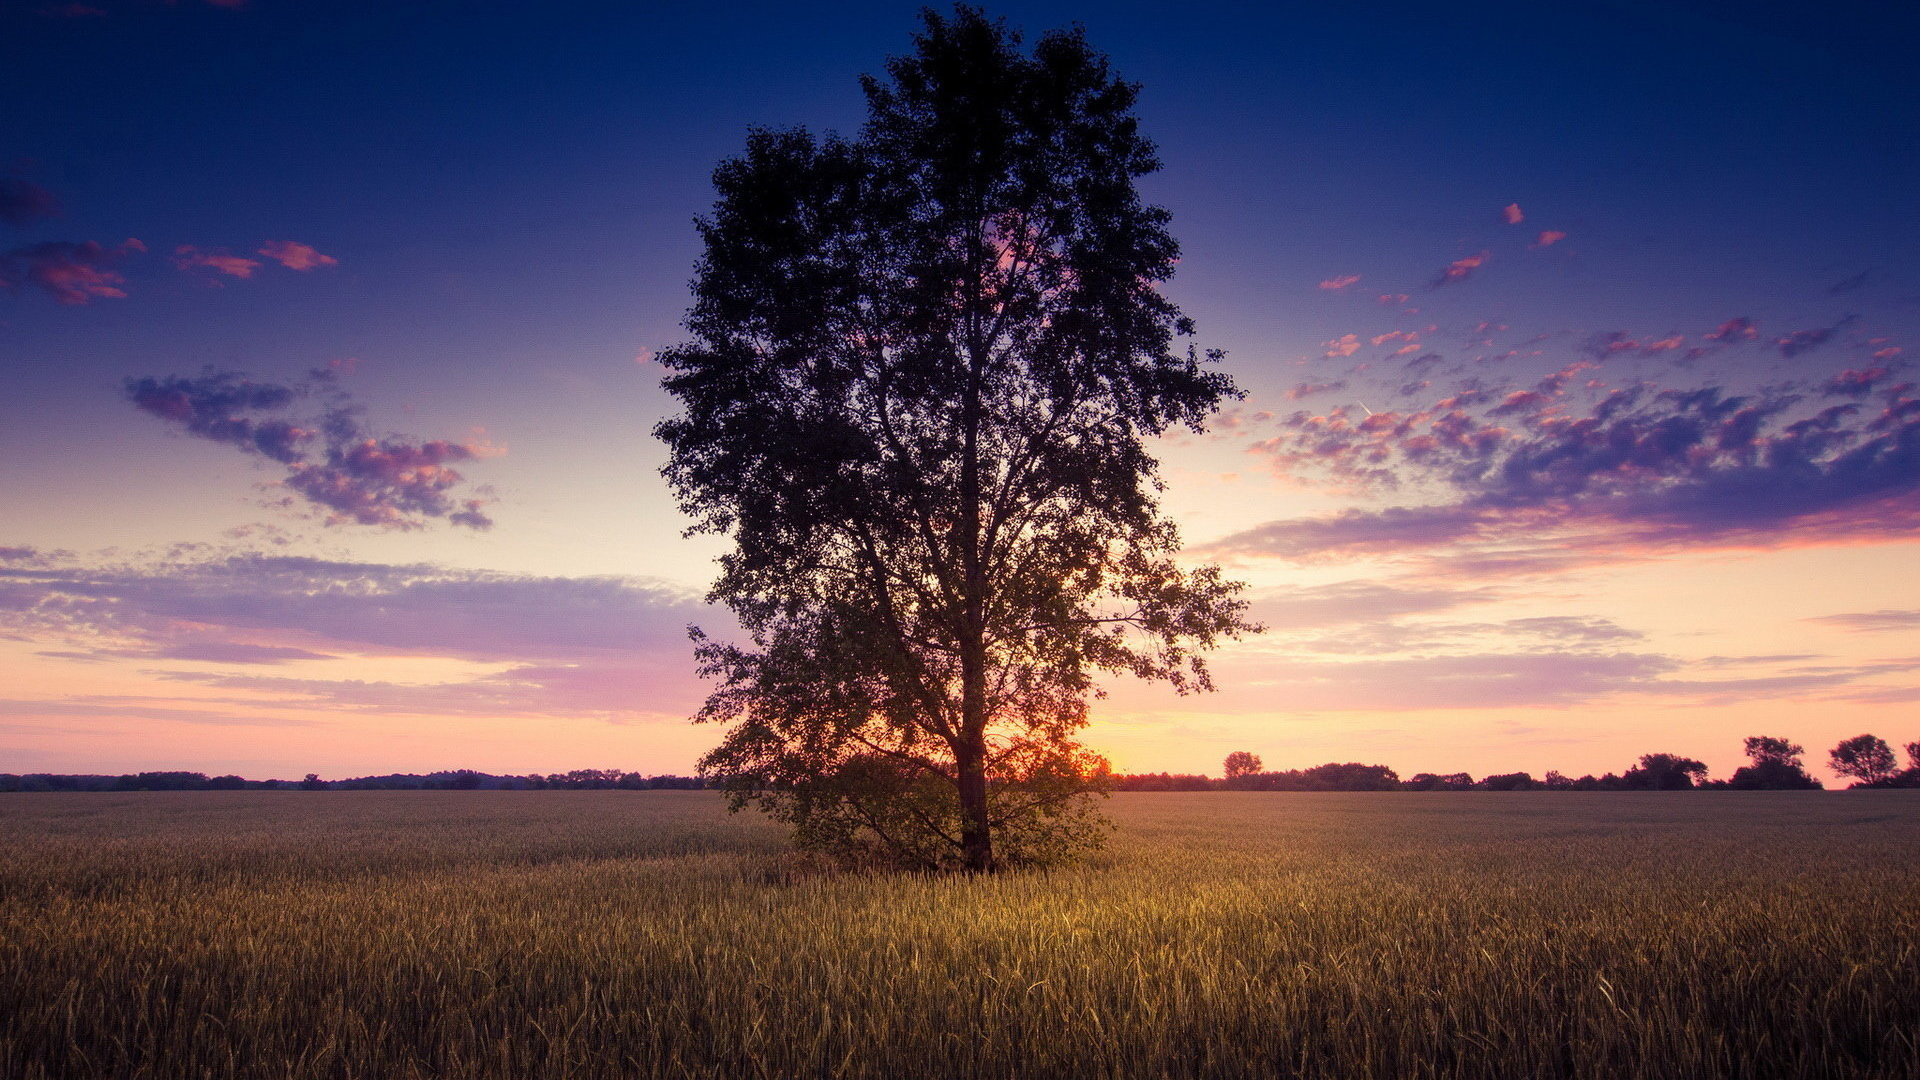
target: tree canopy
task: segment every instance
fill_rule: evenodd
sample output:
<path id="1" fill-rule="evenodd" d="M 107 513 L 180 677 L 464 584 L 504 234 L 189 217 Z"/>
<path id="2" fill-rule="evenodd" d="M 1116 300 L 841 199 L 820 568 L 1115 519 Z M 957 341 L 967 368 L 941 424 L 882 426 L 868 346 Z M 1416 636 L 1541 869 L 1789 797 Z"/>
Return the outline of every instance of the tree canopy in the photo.
<path id="1" fill-rule="evenodd" d="M 1883 740 L 1871 734 L 1863 734 L 1842 741 L 1829 752 L 1829 765 L 1836 773 L 1853 778 L 1860 784 L 1871 786 L 1891 780 L 1899 771 L 1896 757 L 1890 746 Z"/>
<path id="2" fill-rule="evenodd" d="M 1177 530 L 1157 512 L 1158 468 L 1146 441 L 1180 424 L 1197 431 L 1234 387 L 1208 353 L 1175 345 L 1193 326 L 1160 291 L 1178 257 L 1166 210 L 1142 203 L 1134 182 L 1159 166 L 1131 111 L 1137 94 L 1075 30 L 1045 34 L 1028 52 L 1010 28 L 963 6 L 947 17 L 928 11 L 912 52 L 863 81 L 869 116 L 857 139 L 760 129 L 713 174 L 718 202 L 699 226 L 706 250 L 696 270 L 688 342 L 661 354 L 682 411 L 656 429 L 672 452 L 664 470 L 695 530 L 732 538 L 710 597 L 733 609 L 751 644 L 698 640 L 702 671 L 719 682 L 697 719 L 730 725 L 724 741 L 702 762 L 741 806 L 752 801 L 794 825 L 803 843 L 931 867 L 991 868 L 1005 859 L 1047 858 L 1096 841 L 1099 825 L 1083 795 L 1099 788 L 1106 765 L 1075 742 L 1102 672 L 1166 681 L 1182 692 L 1211 686 L 1199 650 L 1248 629 L 1238 588 L 1212 568 L 1179 565 Z"/>

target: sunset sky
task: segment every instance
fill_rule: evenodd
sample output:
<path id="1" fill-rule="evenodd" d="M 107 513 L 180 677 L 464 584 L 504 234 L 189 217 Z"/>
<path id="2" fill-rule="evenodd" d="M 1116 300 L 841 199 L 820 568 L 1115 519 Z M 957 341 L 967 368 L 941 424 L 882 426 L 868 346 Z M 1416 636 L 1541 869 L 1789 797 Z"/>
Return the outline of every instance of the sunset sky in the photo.
<path id="1" fill-rule="evenodd" d="M 1195 698 L 1116 682 L 1086 736 L 1123 771 L 1217 771 L 1228 751 L 1253 750 L 1273 769 L 1359 759 L 1413 772 L 1620 772 L 1649 750 L 1693 755 L 1724 777 L 1752 733 L 1791 737 L 1823 778 L 1827 747 L 1866 730 L 1900 745 L 1920 732 L 1920 88 L 1911 71 L 1914 18 L 1872 5 L 1645 4 L 1311 5 L 1250 17 L 1244 4 L 1002 4 L 988 9 L 1033 34 L 1075 22 L 1143 92 L 1138 112 L 1166 167 L 1144 184 L 1184 246 L 1171 294 L 1247 393 L 1205 434 L 1163 440 L 1164 501 L 1195 557 L 1244 578 L 1266 632 L 1216 654 L 1217 693 Z M 652 354 L 678 340 L 712 168 L 756 125 L 854 131 L 864 114 L 856 78 L 907 47 L 917 5 L 459 3 L 263 0 L 3 0 L 0 45 L 10 101 L 0 118 L 0 773 L 186 769 L 260 777 L 434 770 L 687 772 L 719 733 L 686 723 L 702 697 L 684 627 L 731 625 L 701 602 L 719 540 L 683 538 L 650 429 L 673 409 Z"/>

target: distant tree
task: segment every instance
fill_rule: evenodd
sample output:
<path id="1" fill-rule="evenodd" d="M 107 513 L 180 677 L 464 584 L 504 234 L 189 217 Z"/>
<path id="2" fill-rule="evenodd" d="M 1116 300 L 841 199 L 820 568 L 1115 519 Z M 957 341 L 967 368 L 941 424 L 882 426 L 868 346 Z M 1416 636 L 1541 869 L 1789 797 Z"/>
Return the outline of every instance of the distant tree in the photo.
<path id="1" fill-rule="evenodd" d="M 1006 25 L 962 6 L 949 18 L 928 9 L 912 54 L 888 62 L 888 79 L 864 79 L 868 120 L 855 141 L 791 130 L 753 132 L 743 155 L 721 164 L 686 325 L 694 339 L 659 356 L 682 411 L 655 428 L 670 452 L 664 473 L 697 531 L 732 538 L 709 598 L 732 609 L 751 644 L 698 641 L 700 671 L 719 683 L 696 719 L 729 727 L 702 765 L 738 808 L 752 803 L 792 826 L 800 843 L 862 857 L 891 849 L 903 864 L 978 871 L 1097 842 L 1105 831 L 1089 798 L 1106 784 L 1106 763 L 1075 741 L 1101 673 L 1124 673 L 1198 691 L 1212 686 L 1198 652 L 1247 629 L 1244 601 L 1214 567 L 1184 568 L 1175 526 L 1159 513 L 1153 439 L 1178 426 L 1197 431 L 1235 388 L 1206 355 L 1177 343 L 1193 326 L 1159 288 L 1178 262 L 1166 212 L 1142 202 L 1134 182 L 1159 166 L 1131 111 L 1137 94 L 1076 31 L 1048 33 L 1029 51 Z"/>
<path id="2" fill-rule="evenodd" d="M 1223 763 L 1224 776 L 1230 782 L 1261 771 L 1262 763 L 1260 756 L 1246 751 L 1236 751 L 1228 754 Z"/>
<path id="3" fill-rule="evenodd" d="M 1116 775 L 1113 779 L 1113 790 L 1127 792 L 1151 791 L 1156 792 L 1181 791 L 1203 791 L 1214 790 L 1220 786 L 1220 782 L 1204 775 L 1194 774 L 1171 774 L 1163 772 L 1148 774 L 1130 774 Z"/>
<path id="4" fill-rule="evenodd" d="M 1316 790 L 1359 791 L 1396 791 L 1401 787 L 1398 775 L 1393 769 L 1383 765 L 1372 765 L 1350 762 L 1346 763 L 1328 763 L 1305 770 L 1305 776 Z"/>
<path id="5" fill-rule="evenodd" d="M 1783 738 L 1764 736 L 1752 736 L 1745 739 L 1744 749 L 1754 765 L 1777 764 L 1799 766 L 1804 748 Z"/>
<path id="6" fill-rule="evenodd" d="M 1549 770 L 1544 778 L 1543 785 L 1546 789 L 1559 791 L 1574 789 L 1577 782 L 1556 770 Z"/>
<path id="7" fill-rule="evenodd" d="M 1752 764 L 1737 769 L 1725 786 L 1740 790 L 1818 790 L 1823 785 L 1804 771 L 1801 760 L 1804 748 L 1785 739 L 1765 736 L 1753 736 L 1745 739 L 1745 750 Z"/>
<path id="8" fill-rule="evenodd" d="M 1891 780 L 1891 786 L 1906 788 L 1920 788 L 1920 741 L 1908 743 L 1904 747 L 1908 761 L 1908 767 Z"/>
<path id="9" fill-rule="evenodd" d="M 1892 779 L 1897 773 L 1897 760 L 1891 747 L 1883 740 L 1871 734 L 1863 734 L 1842 741 L 1830 751 L 1830 767 L 1837 773 L 1855 779 L 1858 786 L 1875 786 Z"/>
<path id="10" fill-rule="evenodd" d="M 207 788 L 211 790 L 243 790 L 246 786 L 246 781 L 241 776 L 229 774 L 210 778 L 207 782 Z"/>
<path id="11" fill-rule="evenodd" d="M 1544 786 L 1527 772 L 1515 772 L 1515 773 L 1491 775 L 1483 779 L 1478 786 L 1484 790 L 1495 791 L 1508 791 L 1531 790 Z"/>
<path id="12" fill-rule="evenodd" d="M 1641 756 L 1639 764 L 1620 778 L 1623 786 L 1634 790 L 1681 790 L 1694 788 L 1696 782 L 1705 778 L 1707 766 L 1699 761 L 1667 753 L 1654 753 Z"/>
<path id="13" fill-rule="evenodd" d="M 1472 790 L 1475 780 L 1469 773 L 1438 774 L 1424 772 L 1416 774 L 1402 785 L 1405 789 L 1419 791 L 1437 791 L 1448 790 L 1457 791 Z"/>
<path id="14" fill-rule="evenodd" d="M 301 790 L 323 790 L 328 786 L 326 782 L 322 780 L 314 773 L 308 773 L 298 785 Z"/>

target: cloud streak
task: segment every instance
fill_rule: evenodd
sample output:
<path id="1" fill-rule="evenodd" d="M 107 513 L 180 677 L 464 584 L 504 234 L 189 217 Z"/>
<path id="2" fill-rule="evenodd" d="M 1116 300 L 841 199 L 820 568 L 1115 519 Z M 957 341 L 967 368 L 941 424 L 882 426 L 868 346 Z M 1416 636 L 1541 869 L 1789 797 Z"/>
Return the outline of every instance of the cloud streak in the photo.
<path id="1" fill-rule="evenodd" d="M 290 240 L 266 241 L 257 253 L 291 270 L 305 272 L 316 269 L 334 267 L 339 264 L 336 258 L 321 253 L 310 245 Z"/>
<path id="2" fill-rule="evenodd" d="M 688 662 L 687 625 L 698 622 L 721 635 L 738 629 L 689 590 L 629 577 L 573 578 L 250 554 L 120 565 L 58 560 L 35 566 L 0 566 L 0 633 L 62 645 L 42 655 L 75 660 L 145 660 L 162 679 L 244 693 L 225 703 L 241 707 L 500 716 L 582 715 L 614 720 L 688 715 L 702 693 Z M 439 682 L 401 683 L 364 676 L 370 658 L 442 658 L 504 666 L 501 670 Z M 103 706 L 97 697 L 21 704 L 48 714 L 144 716 L 145 706 Z M 264 673 L 274 666 L 304 664 L 298 677 Z M 239 722 L 215 712 L 205 722 Z"/>
<path id="3" fill-rule="evenodd" d="M 244 279 L 251 277 L 262 265 L 259 261 L 218 251 L 203 251 L 190 245 L 183 245 L 176 248 L 172 261 L 177 268 L 184 270 L 207 270 L 216 274 Z"/>
<path id="4" fill-rule="evenodd" d="M 305 501 L 324 510 L 327 525 L 354 524 L 393 529 L 417 529 L 433 518 L 482 531 L 491 526 L 484 499 L 460 496 L 456 491 L 466 478 L 452 466 L 500 452 L 488 445 L 370 434 L 331 370 L 317 368 L 304 383 L 291 386 L 251 380 L 237 373 L 208 371 L 198 376 L 151 376 L 126 380 L 125 395 L 137 408 L 199 438 L 228 445 L 285 466 L 284 485 Z M 295 406 L 317 402 L 320 407 L 312 416 L 294 416 Z"/>
<path id="5" fill-rule="evenodd" d="M 146 247 L 139 239 L 130 238 L 115 246 L 107 247 L 97 242 L 49 241 L 12 249 L 0 255 L 0 286 L 11 291 L 26 286 L 38 288 L 64 306 L 81 306 L 103 298 L 125 298 L 124 277 L 114 268 L 129 255 L 146 251 Z"/>
<path id="6" fill-rule="evenodd" d="M 1920 535 L 1920 397 L 1889 370 L 1844 370 L 1825 380 L 1737 393 L 1720 386 L 1668 390 L 1643 381 L 1623 386 L 1571 382 L 1577 366 L 1525 387 L 1467 386 L 1423 408 L 1360 415 L 1343 406 L 1320 415 L 1301 410 L 1276 421 L 1281 433 L 1251 447 L 1281 474 L 1384 494 L 1412 486 L 1429 496 L 1413 505 L 1349 508 L 1332 515 L 1273 521 L 1206 545 L 1214 553 L 1316 560 L 1396 553 L 1466 553 L 1469 549 L 1520 542 L 1542 566 L 1609 557 L 1632 558 L 1684 546 L 1765 547 L 1889 540 Z M 1677 338 L 1645 343 L 1615 336 L 1598 351 L 1649 356 L 1677 349 Z M 1827 405 L 1835 395 L 1855 400 Z"/>
<path id="7" fill-rule="evenodd" d="M 1431 284 L 1435 288 L 1467 280 L 1489 260 L 1490 256 L 1488 252 L 1484 251 L 1457 259 L 1450 263 Z"/>

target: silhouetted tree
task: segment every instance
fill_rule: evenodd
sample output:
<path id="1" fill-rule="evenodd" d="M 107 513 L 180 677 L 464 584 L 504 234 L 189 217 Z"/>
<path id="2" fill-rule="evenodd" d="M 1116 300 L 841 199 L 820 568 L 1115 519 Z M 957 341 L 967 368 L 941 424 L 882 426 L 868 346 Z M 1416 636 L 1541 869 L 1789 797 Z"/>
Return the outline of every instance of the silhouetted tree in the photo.
<path id="1" fill-rule="evenodd" d="M 1259 756 L 1246 751 L 1235 751 L 1226 756 L 1223 763 L 1224 776 L 1229 785 L 1243 778 L 1259 772 L 1262 766 L 1262 762 Z"/>
<path id="2" fill-rule="evenodd" d="M 1247 628 L 1236 586 L 1211 569 L 1180 569 L 1176 531 L 1156 507 L 1157 467 L 1146 441 L 1179 424 L 1197 431 L 1234 386 L 1191 348 L 1173 347 L 1193 326 L 1157 288 L 1177 262 L 1166 211 L 1140 202 L 1134 181 L 1159 167 L 1131 112 L 1136 94 L 1076 32 L 1049 33 L 1027 54 L 1005 26 L 963 6 L 949 18 L 927 11 L 912 54 L 888 62 L 889 80 L 863 79 L 869 118 L 856 142 L 794 130 L 752 132 L 744 154 L 719 166 L 687 326 L 694 339 L 660 355 L 683 411 L 656 428 L 672 452 L 663 472 L 699 531 L 733 538 L 710 599 L 729 605 L 752 640 L 750 648 L 695 638 L 702 673 L 721 682 L 696 719 L 731 725 L 724 741 L 701 762 L 738 808 L 751 802 L 793 825 L 802 844 L 850 853 L 889 852 L 908 863 L 978 870 L 1096 842 L 1100 823 L 1084 796 L 1102 786 L 1105 764 L 1076 743 L 1097 672 L 1124 672 L 1194 691 L 1211 685 L 1196 650 Z"/>
<path id="3" fill-rule="evenodd" d="M 1904 749 L 1907 756 L 1907 767 L 1890 781 L 1891 786 L 1906 788 L 1920 788 L 1920 741 L 1905 744 Z"/>
<path id="4" fill-rule="evenodd" d="M 1805 772 L 1801 759 L 1804 748 L 1785 739 L 1765 736 L 1753 736 L 1745 739 L 1745 750 L 1752 764 L 1737 769 L 1727 783 L 1728 788 L 1746 790 L 1815 790 L 1823 787 L 1820 782 Z"/>
<path id="5" fill-rule="evenodd" d="M 1305 776 L 1317 789 L 1348 791 L 1388 791 L 1400 789 L 1400 782 L 1397 773 L 1387 766 L 1356 763 L 1328 763 L 1305 770 Z"/>
<path id="6" fill-rule="evenodd" d="M 1706 775 L 1707 767 L 1703 762 L 1671 754 L 1655 753 L 1641 756 L 1638 767 L 1629 770 L 1620 780 L 1623 787 L 1641 790 L 1677 790 L 1690 789 Z"/>
<path id="7" fill-rule="evenodd" d="M 1871 734 L 1864 734 L 1842 741 L 1830 751 L 1830 767 L 1837 773 L 1855 779 L 1860 786 L 1871 786 L 1883 783 L 1893 778 L 1897 771 L 1897 760 L 1890 746 L 1883 740 Z"/>
<path id="8" fill-rule="evenodd" d="M 1514 772 L 1516 773 L 1490 775 L 1481 780 L 1478 786 L 1485 790 L 1494 791 L 1507 791 L 1532 790 L 1543 786 L 1526 772 Z"/>
<path id="9" fill-rule="evenodd" d="M 1438 774 L 1425 772 L 1416 774 L 1402 785 L 1408 790 L 1425 791 L 1453 790 L 1457 791 L 1473 789 L 1474 778 L 1469 773 Z"/>
<path id="10" fill-rule="evenodd" d="M 1149 791 L 1158 792 L 1181 791 L 1205 791 L 1216 790 L 1222 783 L 1200 774 L 1171 774 L 1163 772 L 1151 774 L 1122 774 L 1113 777 L 1113 791 Z"/>
<path id="11" fill-rule="evenodd" d="M 298 786 L 303 790 L 322 790 L 327 787 L 327 783 L 319 778 L 316 773 L 307 773 Z"/>

